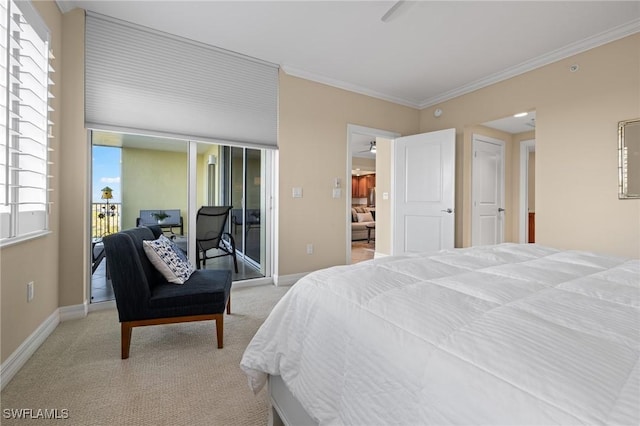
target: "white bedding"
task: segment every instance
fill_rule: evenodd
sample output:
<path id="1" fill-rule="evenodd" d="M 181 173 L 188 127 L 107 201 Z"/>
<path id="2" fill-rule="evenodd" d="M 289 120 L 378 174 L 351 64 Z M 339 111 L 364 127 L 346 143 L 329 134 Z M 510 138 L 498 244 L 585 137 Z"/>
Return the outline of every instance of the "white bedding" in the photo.
<path id="1" fill-rule="evenodd" d="M 247 348 L 240 364 L 255 392 L 262 389 L 268 374 L 280 376 L 311 417 L 323 425 L 528 424 L 605 424 L 640 425 L 640 261 L 603 256 L 585 252 L 561 251 L 535 245 L 504 244 L 495 246 L 448 250 L 436 253 L 378 259 L 350 266 L 333 267 L 309 274 L 294 285 L 274 309 Z"/>

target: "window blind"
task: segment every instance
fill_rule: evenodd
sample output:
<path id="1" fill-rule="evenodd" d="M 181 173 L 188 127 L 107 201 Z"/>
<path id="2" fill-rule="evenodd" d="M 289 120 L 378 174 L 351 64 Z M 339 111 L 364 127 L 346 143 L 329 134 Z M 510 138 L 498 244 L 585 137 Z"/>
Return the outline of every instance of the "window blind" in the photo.
<path id="1" fill-rule="evenodd" d="M 227 141 L 260 148 L 273 148 L 277 147 L 278 66 L 214 47 L 100 15 L 88 13 L 86 19 L 85 68 L 85 119 L 87 128 L 154 135 L 163 135 L 176 138 L 217 142 Z"/>
<path id="2" fill-rule="evenodd" d="M 0 242 L 4 244 L 47 230 L 49 178 L 49 142 L 52 124 L 49 120 L 49 100 L 51 96 L 49 86 L 53 83 L 48 76 L 51 71 L 48 30 L 30 2 L 18 2 L 10 0 L 0 0 L 0 74 L 2 78 L 0 85 L 0 130 L 3 136 L 0 142 Z"/>

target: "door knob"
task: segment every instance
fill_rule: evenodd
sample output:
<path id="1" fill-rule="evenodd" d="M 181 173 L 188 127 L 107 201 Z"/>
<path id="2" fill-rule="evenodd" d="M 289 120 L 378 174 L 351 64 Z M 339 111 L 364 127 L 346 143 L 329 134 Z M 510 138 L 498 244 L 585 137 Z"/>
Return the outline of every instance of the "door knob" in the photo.
<path id="1" fill-rule="evenodd" d="M 506 210 L 503 208 L 498 208 L 498 212 L 503 212 Z"/>
<path id="2" fill-rule="evenodd" d="M 451 213 L 454 211 L 450 208 L 445 209 L 447 210 L 441 210 L 441 212 Z"/>

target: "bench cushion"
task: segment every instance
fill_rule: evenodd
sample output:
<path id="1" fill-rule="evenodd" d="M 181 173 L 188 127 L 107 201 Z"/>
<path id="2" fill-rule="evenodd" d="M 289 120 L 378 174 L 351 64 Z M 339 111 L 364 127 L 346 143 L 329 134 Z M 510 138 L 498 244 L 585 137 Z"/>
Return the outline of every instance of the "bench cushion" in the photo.
<path id="1" fill-rule="evenodd" d="M 184 284 L 185 285 L 178 286 L 168 283 L 157 284 L 153 289 L 149 302 L 149 306 L 151 310 L 160 309 L 172 309 L 178 307 L 188 306 L 192 308 L 199 305 L 205 306 L 207 310 L 199 313 L 222 313 L 226 306 L 231 287 L 231 270 L 196 270 Z"/>

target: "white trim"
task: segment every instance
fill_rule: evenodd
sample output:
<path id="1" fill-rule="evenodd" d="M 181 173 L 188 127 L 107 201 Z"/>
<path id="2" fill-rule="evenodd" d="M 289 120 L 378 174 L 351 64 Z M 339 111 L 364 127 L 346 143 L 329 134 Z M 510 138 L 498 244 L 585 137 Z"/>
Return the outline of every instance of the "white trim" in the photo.
<path id="1" fill-rule="evenodd" d="M 62 322 L 70 320 L 81 319 L 86 317 L 89 311 L 89 305 L 87 301 L 82 304 L 66 306 L 58 308 L 60 322 Z"/>
<path id="2" fill-rule="evenodd" d="M 234 281 L 232 284 L 232 289 L 252 287 L 267 285 L 274 285 L 274 281 L 273 281 L 272 277 L 266 277 L 262 278 L 250 279 L 239 281 Z"/>
<path id="3" fill-rule="evenodd" d="M 187 209 L 188 223 L 187 236 L 196 236 L 197 232 L 196 228 L 198 207 L 197 206 L 197 186 L 198 182 L 197 173 L 197 152 L 198 142 L 191 140 L 188 142 L 187 157 L 188 155 L 187 185 Z M 187 255 L 191 264 L 199 266 L 196 261 L 196 238 L 187 238 Z"/>
<path id="4" fill-rule="evenodd" d="M 15 237 L 7 238 L 0 241 L 0 248 L 6 247 L 21 243 L 27 241 L 36 239 L 44 237 L 52 233 L 52 230 L 41 230 L 32 233 L 20 235 Z"/>
<path id="5" fill-rule="evenodd" d="M 115 300 L 108 300 L 106 301 L 96 302 L 89 304 L 88 311 L 91 312 L 107 310 L 113 309 L 117 309 L 116 303 Z"/>
<path id="6" fill-rule="evenodd" d="M 273 278 L 274 284 L 277 286 L 290 286 L 296 283 L 300 279 L 310 273 L 308 271 L 303 273 L 291 274 L 282 276 L 274 275 Z"/>
<path id="7" fill-rule="evenodd" d="M 71 1 L 65 0 L 55 0 L 55 2 L 59 10 L 64 14 L 76 8 L 77 7 L 70 2 Z"/>
<path id="8" fill-rule="evenodd" d="M 343 188 L 345 195 L 346 220 L 347 224 L 346 229 L 346 257 L 345 264 L 351 264 L 351 245 L 352 241 L 351 218 L 351 207 L 352 203 L 351 190 L 352 156 L 352 134 L 359 134 L 375 138 L 380 137 L 392 140 L 402 135 L 396 132 L 378 129 L 352 124 L 347 124 L 347 158 L 346 171 Z M 390 161 L 393 161 L 393 155 Z"/>
<path id="9" fill-rule="evenodd" d="M 390 255 L 376 251 L 374 251 L 374 259 L 385 257 L 391 256 Z"/>
<path id="10" fill-rule="evenodd" d="M 528 218 L 528 179 L 529 173 L 528 166 L 529 152 L 535 152 L 535 139 L 530 140 L 524 140 L 520 142 L 520 189 L 519 212 L 519 239 L 520 243 L 525 244 L 528 242 L 528 226 L 527 222 Z"/>
<path id="11" fill-rule="evenodd" d="M 368 88 L 351 83 L 338 80 L 318 74 L 293 67 L 282 65 L 281 69 L 288 75 L 305 79 L 352 92 L 368 96 L 382 100 L 405 106 L 418 109 L 420 108 L 420 103 L 375 91 Z"/>
<path id="12" fill-rule="evenodd" d="M 56 309 L 13 353 L 5 360 L 0 367 L 0 389 L 3 389 L 12 379 L 47 338 L 55 329 L 60 322 L 60 318 L 59 309 Z"/>

